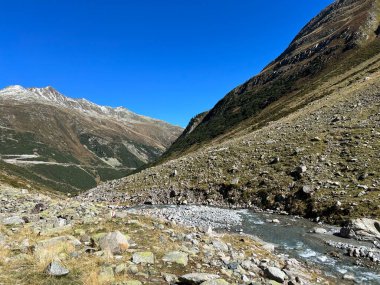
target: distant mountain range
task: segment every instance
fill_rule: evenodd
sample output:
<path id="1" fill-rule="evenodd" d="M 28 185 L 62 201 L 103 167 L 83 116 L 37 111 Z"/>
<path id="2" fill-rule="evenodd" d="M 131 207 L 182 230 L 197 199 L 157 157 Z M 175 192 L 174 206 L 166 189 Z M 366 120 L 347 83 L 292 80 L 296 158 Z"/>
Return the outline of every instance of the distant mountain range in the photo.
<path id="1" fill-rule="evenodd" d="M 123 107 L 114 108 L 97 105 L 84 99 L 74 99 L 64 96 L 52 87 L 40 88 L 26 88 L 17 85 L 8 87 L 0 91 L 0 153 L 3 163 L 11 164 L 16 168 L 22 168 L 34 177 L 51 188 L 63 191 L 76 192 L 96 186 L 98 182 L 109 179 L 121 177 L 141 166 L 158 158 L 182 132 L 182 128 L 154 119 L 136 114 Z"/>

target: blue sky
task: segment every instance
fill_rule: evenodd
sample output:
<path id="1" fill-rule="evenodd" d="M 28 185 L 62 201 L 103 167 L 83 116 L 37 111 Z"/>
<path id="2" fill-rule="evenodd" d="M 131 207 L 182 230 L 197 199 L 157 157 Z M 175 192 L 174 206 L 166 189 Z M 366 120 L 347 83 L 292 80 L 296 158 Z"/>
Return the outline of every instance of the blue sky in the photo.
<path id="1" fill-rule="evenodd" d="M 113 106 L 124 106 L 138 113 L 165 120 L 174 124 L 185 126 L 191 117 L 210 108 L 228 92 L 254 75 L 283 51 L 301 28 L 322 9 L 334 1 L 330 0 L 270 0 L 264 1 L 252 0 L 88 0 L 19 0 L 15 1 L 1 1 L 0 33 L 0 87 L 17 84 L 27 87 L 40 87 L 51 85 L 67 96 L 88 99 L 99 104 Z"/>

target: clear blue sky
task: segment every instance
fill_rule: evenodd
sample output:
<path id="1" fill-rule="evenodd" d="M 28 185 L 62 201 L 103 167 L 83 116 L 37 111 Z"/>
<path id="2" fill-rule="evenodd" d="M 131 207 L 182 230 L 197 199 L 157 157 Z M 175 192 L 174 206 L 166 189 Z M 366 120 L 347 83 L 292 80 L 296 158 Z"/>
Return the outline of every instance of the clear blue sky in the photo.
<path id="1" fill-rule="evenodd" d="M 40 87 L 51 85 L 67 96 L 85 98 L 99 104 L 113 106 L 124 106 L 138 113 L 165 120 L 174 124 L 185 126 L 191 117 L 210 108 L 230 90 L 256 74 L 268 63 L 281 53 L 301 28 L 322 9 L 333 1 L 329 0 L 266 0 L 111 0 L 14 0 L 1 2 L 0 35 L 0 87 L 17 84 L 27 87 Z"/>

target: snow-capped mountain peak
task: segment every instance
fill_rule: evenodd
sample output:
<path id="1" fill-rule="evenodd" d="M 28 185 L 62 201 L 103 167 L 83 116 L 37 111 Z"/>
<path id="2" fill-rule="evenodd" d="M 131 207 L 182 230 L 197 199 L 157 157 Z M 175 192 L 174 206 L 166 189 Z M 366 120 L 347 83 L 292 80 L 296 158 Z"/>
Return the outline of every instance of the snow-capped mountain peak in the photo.
<path id="1" fill-rule="evenodd" d="M 51 105 L 62 108 L 79 111 L 91 116 L 105 116 L 109 118 L 115 118 L 119 120 L 123 120 L 129 122 L 140 122 L 155 121 L 159 122 L 161 121 L 144 116 L 139 115 L 132 112 L 124 107 L 118 107 L 114 108 L 106 106 L 100 106 L 83 98 L 79 99 L 70 98 L 65 96 L 52 87 L 48 86 L 43 88 L 25 88 L 19 85 L 13 85 L 0 90 L 0 100 L 10 100 L 29 104 L 33 103 Z"/>

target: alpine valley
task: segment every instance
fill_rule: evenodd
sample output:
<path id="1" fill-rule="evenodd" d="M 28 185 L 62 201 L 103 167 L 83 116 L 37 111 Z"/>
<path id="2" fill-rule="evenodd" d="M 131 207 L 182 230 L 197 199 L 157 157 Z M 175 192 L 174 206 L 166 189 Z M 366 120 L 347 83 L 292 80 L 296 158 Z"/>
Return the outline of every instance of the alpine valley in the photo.
<path id="1" fill-rule="evenodd" d="M 124 108 L 101 107 L 85 100 L 65 97 L 51 87 L 39 88 L 7 87 L 0 92 L 0 284 L 60 284 L 110 285 L 175 284 L 183 285 L 324 284 L 380 284 L 380 0 L 337 0 L 323 10 L 302 29 L 284 52 L 259 73 L 225 95 L 211 110 L 194 116 L 185 130 L 167 123 L 135 114 Z"/>

